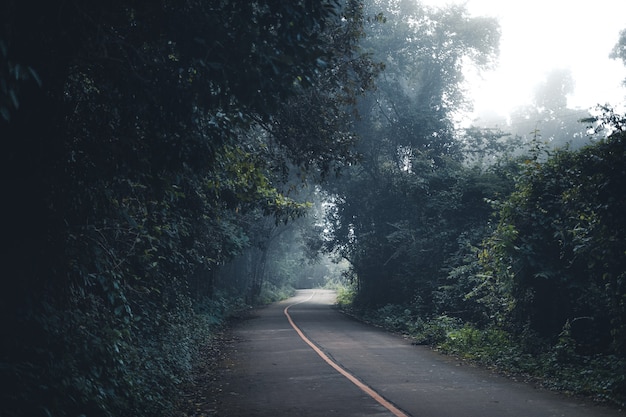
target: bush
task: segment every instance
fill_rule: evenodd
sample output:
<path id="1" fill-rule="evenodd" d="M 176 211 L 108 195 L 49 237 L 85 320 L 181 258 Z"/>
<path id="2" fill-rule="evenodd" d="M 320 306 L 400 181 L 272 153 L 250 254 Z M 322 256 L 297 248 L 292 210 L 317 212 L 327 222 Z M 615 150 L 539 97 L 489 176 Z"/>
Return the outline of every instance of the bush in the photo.
<path id="1" fill-rule="evenodd" d="M 458 330 L 461 325 L 461 319 L 450 317 L 445 315 L 441 315 L 430 320 L 424 321 L 420 319 L 416 320 L 411 334 L 416 344 L 438 345 L 447 340 L 449 334 Z"/>
<path id="2" fill-rule="evenodd" d="M 346 287 L 347 286 L 339 286 L 337 289 L 337 294 L 336 301 L 338 306 L 343 309 L 349 309 L 352 305 L 356 296 L 356 292 L 354 288 L 350 286 Z"/>
<path id="3" fill-rule="evenodd" d="M 289 298 L 295 294 L 295 290 L 292 286 L 288 284 L 284 284 L 280 286 L 275 285 L 271 283 L 264 282 L 261 288 L 260 294 L 257 301 L 261 304 L 268 304 L 277 301 L 283 300 Z"/>
<path id="4" fill-rule="evenodd" d="M 580 395 L 584 395 L 599 401 L 608 402 L 622 407 L 626 405 L 626 359 L 613 355 L 582 355 L 577 353 L 578 349 L 575 339 L 570 336 L 570 327 L 566 324 L 557 341 L 551 345 L 531 331 L 527 330 L 515 335 L 495 327 L 480 329 L 468 323 L 463 323 L 461 319 L 443 315 L 427 320 L 416 318 L 411 309 L 398 305 L 387 305 L 376 310 L 365 312 L 354 312 L 364 320 L 392 331 L 408 334 L 416 344 L 430 345 L 447 354 L 451 354 L 476 363 L 494 368 L 503 373 L 523 376 L 536 381 L 543 386 L 551 389 Z M 352 292 L 346 290 L 339 293 L 338 300 L 346 299 Z M 346 305 L 339 301 L 340 306 Z"/>

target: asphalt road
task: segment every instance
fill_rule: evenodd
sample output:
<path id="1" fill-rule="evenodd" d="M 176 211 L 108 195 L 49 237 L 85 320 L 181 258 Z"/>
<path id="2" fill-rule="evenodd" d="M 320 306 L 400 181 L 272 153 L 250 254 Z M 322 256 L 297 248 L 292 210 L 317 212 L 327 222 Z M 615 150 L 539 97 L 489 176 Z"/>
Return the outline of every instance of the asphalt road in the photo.
<path id="1" fill-rule="evenodd" d="M 239 324 L 233 331 L 235 341 L 221 370 L 222 390 L 216 399 L 217 417 L 385 416 L 440 417 L 460 416 L 465 417 L 625 417 L 625 413 L 536 388 L 439 354 L 426 347 L 415 346 L 403 338 L 353 320 L 332 308 L 334 293 L 327 290 L 302 290 L 293 298 L 257 311 L 254 317 Z"/>

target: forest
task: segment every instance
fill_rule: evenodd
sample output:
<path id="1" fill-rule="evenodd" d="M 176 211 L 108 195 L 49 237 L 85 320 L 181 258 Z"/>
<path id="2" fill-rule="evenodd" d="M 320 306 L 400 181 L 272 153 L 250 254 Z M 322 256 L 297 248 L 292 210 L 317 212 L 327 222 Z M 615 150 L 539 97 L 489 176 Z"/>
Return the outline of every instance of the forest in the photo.
<path id="1" fill-rule="evenodd" d="M 350 313 L 448 353 L 542 382 L 545 386 L 623 407 L 626 402 L 626 117 L 607 103 L 588 110 L 567 108 L 572 75 L 555 69 L 535 91 L 533 104 L 516 110 L 509 122 L 459 124 L 460 115 L 472 108 L 464 84 L 467 66 L 483 72 L 498 62 L 500 28 L 496 19 L 471 16 L 464 6 L 429 7 L 412 0 L 262 0 L 64 1 L 8 0 L 0 3 L 0 125 L 3 204 L 0 370 L 0 416 L 171 416 L 207 342 L 229 317 L 254 306 L 288 297 L 294 289 L 328 285 L 338 289 L 338 305 Z M 626 64 L 626 28 L 610 56 Z"/>

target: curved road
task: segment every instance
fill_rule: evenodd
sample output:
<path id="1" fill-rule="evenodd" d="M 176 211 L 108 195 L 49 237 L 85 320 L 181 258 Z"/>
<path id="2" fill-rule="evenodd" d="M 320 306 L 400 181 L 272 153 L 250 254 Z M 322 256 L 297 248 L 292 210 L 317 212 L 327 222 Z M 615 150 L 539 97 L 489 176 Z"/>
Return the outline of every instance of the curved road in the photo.
<path id="1" fill-rule="evenodd" d="M 453 358 L 440 355 L 425 347 L 412 345 L 407 340 L 348 318 L 333 308 L 334 292 L 326 290 L 300 290 L 295 297 L 260 310 L 254 318 L 244 322 L 233 330 L 236 341 L 222 370 L 222 389 L 217 399 L 217 415 L 221 417 L 289 417 L 322 416 L 449 417 L 453 416 L 470 417 L 625 417 L 624 413 L 541 390 L 457 361 Z"/>

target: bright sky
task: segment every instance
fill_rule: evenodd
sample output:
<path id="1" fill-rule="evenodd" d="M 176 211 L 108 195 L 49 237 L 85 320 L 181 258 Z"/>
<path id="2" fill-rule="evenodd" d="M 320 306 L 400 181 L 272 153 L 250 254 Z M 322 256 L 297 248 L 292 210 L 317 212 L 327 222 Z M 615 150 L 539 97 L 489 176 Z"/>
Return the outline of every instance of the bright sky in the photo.
<path id="1" fill-rule="evenodd" d="M 626 69 L 621 61 L 612 60 L 607 57 L 618 40 L 620 31 L 626 28 L 626 0 L 595 0 L 591 1 L 575 0 L 424 0 L 423 3 L 440 6 L 450 3 L 466 3 L 471 14 L 498 17 L 502 32 L 499 65 L 495 71 L 484 75 L 482 80 L 473 80 L 473 87 L 476 112 L 488 109 L 504 114 L 517 105 L 529 103 L 534 88 L 551 68 L 570 68 L 576 84 L 574 93 L 568 101 L 570 107 L 590 108 L 599 103 L 620 104 L 626 97 L 626 89 L 621 85 L 626 76 Z"/>

